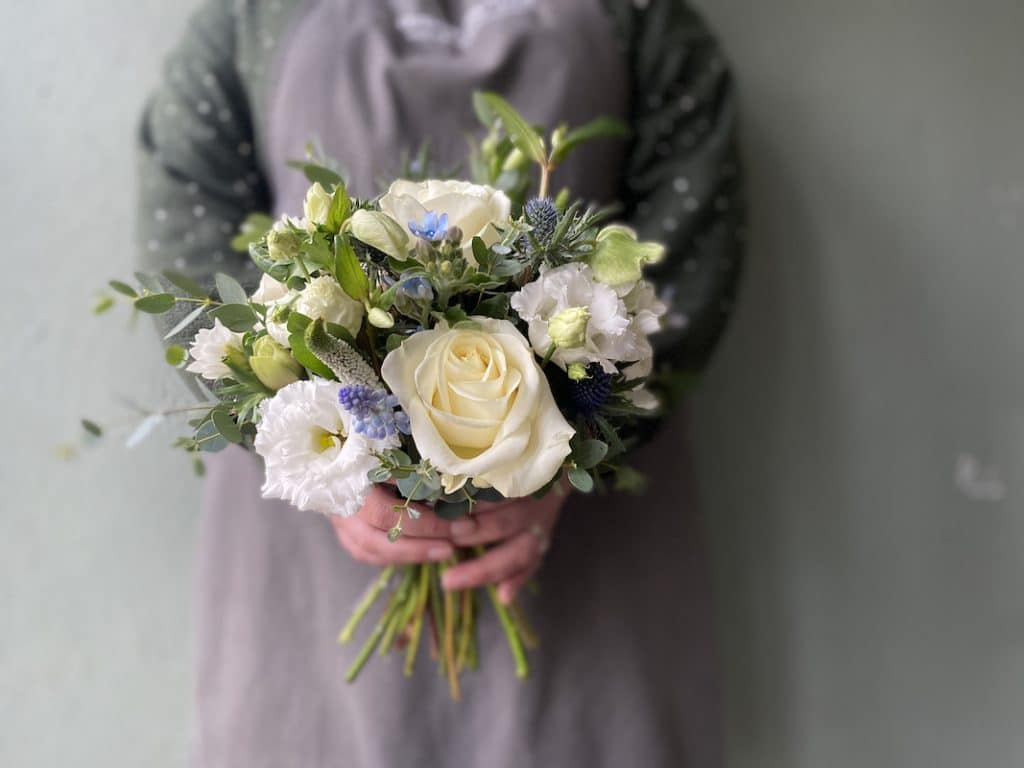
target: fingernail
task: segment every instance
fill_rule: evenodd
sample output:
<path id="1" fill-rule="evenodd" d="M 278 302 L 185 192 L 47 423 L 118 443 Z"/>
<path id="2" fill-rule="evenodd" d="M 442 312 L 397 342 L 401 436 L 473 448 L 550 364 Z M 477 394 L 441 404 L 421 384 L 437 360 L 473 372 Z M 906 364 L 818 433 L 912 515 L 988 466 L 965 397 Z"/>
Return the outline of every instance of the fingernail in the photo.
<path id="1" fill-rule="evenodd" d="M 467 536 L 473 533 L 477 527 L 477 522 L 471 518 L 461 518 L 454 521 L 451 525 L 450 531 L 452 536 L 457 537 Z"/>
<path id="2" fill-rule="evenodd" d="M 513 595 L 512 591 L 508 586 L 504 586 L 499 588 L 498 593 L 499 600 L 502 604 L 507 605 L 512 601 Z"/>
<path id="3" fill-rule="evenodd" d="M 452 548 L 445 546 L 431 548 L 427 553 L 428 559 L 435 561 L 442 561 L 451 557 L 452 555 Z"/>

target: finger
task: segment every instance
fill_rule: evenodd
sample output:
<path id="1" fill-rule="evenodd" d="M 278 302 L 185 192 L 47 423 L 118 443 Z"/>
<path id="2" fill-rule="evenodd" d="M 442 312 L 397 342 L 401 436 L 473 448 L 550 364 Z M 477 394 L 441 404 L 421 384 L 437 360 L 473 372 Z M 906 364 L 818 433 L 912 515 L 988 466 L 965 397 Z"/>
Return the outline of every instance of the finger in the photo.
<path id="1" fill-rule="evenodd" d="M 447 589 L 467 589 L 492 584 L 496 584 L 538 564 L 542 555 L 540 544 L 536 536 L 527 531 L 516 535 L 507 541 L 495 547 L 479 557 L 466 561 L 447 570 L 443 578 L 443 586 Z"/>
<path id="2" fill-rule="evenodd" d="M 410 505 L 419 515 L 418 519 L 409 514 L 402 514 L 395 511 L 395 505 L 404 505 L 405 501 L 388 489 L 378 485 L 372 489 L 357 516 L 366 523 L 382 531 L 387 531 L 394 527 L 401 517 L 403 537 L 446 538 L 450 536 L 450 524 L 424 505 L 415 503 Z"/>
<path id="3" fill-rule="evenodd" d="M 505 540 L 529 526 L 533 521 L 530 506 L 516 502 L 506 502 L 455 520 L 450 524 L 450 536 L 460 546 L 472 546 Z"/>
<path id="4" fill-rule="evenodd" d="M 529 581 L 536 572 L 541 564 L 539 558 L 536 564 L 502 581 L 498 586 L 498 598 L 504 604 L 510 604 L 524 585 Z"/>
<path id="5" fill-rule="evenodd" d="M 409 564 L 450 559 L 454 553 L 451 543 L 445 539 L 415 538 L 402 537 L 392 542 L 386 533 L 366 523 L 357 517 L 346 519 L 336 530 L 343 547 L 358 560 L 375 565 Z"/>

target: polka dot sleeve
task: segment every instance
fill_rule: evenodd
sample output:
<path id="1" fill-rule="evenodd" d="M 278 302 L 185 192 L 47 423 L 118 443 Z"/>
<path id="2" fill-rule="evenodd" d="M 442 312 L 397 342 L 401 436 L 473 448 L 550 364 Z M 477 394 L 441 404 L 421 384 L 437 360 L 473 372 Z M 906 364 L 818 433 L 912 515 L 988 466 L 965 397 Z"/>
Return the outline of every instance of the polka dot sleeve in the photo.
<path id="1" fill-rule="evenodd" d="M 249 212 L 269 209 L 267 188 L 254 151 L 253 126 L 246 90 L 236 70 L 236 25 L 230 0 L 207 1 L 191 18 L 185 36 L 167 59 L 162 82 L 147 103 L 140 126 L 140 207 L 137 227 L 142 268 L 149 271 L 175 270 L 211 286 L 216 271 L 230 272 L 250 284 L 257 278 L 247 257 L 230 250 L 229 243 L 240 222 Z"/>
<path id="2" fill-rule="evenodd" d="M 684 371 L 696 372 L 704 366 L 726 324 L 733 306 L 742 256 L 744 204 L 734 138 L 736 123 L 734 88 L 721 51 L 702 20 L 680 0 L 635 0 L 629 46 L 634 81 L 632 115 L 634 134 L 627 170 L 627 207 L 631 221 L 642 236 L 668 243 L 669 257 L 650 274 L 670 295 L 669 328 L 654 339 L 661 360 L 669 359 Z"/>

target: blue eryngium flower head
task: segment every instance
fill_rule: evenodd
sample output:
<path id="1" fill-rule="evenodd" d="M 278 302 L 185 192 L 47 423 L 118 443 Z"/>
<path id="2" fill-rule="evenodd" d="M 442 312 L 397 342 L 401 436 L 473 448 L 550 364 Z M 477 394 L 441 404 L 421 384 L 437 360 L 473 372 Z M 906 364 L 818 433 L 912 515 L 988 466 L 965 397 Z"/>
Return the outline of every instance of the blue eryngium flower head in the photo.
<path id="1" fill-rule="evenodd" d="M 425 215 L 422 225 L 414 221 L 409 221 L 408 226 L 410 231 L 419 238 L 431 242 L 435 242 L 444 239 L 448 231 L 449 225 L 448 213 L 444 213 L 439 216 L 435 211 L 428 211 Z"/>
<path id="2" fill-rule="evenodd" d="M 410 299 L 417 301 L 432 301 L 434 297 L 433 291 L 430 283 L 425 277 L 413 275 L 414 276 L 404 277 L 400 279 L 397 291 Z"/>
<path id="3" fill-rule="evenodd" d="M 410 434 L 410 426 L 407 414 L 401 410 L 395 410 L 400 405 L 397 397 L 383 389 L 377 389 L 363 385 L 344 386 L 339 390 L 338 399 L 342 407 L 352 415 L 352 431 L 368 438 L 381 440 L 399 433 Z"/>

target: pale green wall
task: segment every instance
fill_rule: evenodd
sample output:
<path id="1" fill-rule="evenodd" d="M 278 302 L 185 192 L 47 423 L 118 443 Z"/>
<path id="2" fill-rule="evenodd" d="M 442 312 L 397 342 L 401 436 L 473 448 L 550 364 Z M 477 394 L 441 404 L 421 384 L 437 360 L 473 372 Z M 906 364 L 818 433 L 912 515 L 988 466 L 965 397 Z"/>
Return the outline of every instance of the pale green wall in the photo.
<path id="1" fill-rule="evenodd" d="M 728 730 L 733 768 L 1012 768 L 1024 761 L 1024 607 L 1019 595 L 1024 539 L 1020 494 L 1024 465 L 1024 315 L 1015 304 L 1023 279 L 1024 173 L 1022 92 L 1024 12 L 1013 2 L 704 1 L 741 78 L 754 209 L 750 268 L 735 323 L 693 408 L 700 475 L 714 548 L 728 691 Z M 130 152 L 136 112 L 191 2 L 6 3 L 1 10 L 0 227 L 10 288 L 0 306 L 0 326 L 8 331 L 1 376 L 6 437 L 0 455 L 0 766 L 176 766 L 185 762 L 188 721 L 191 566 L 198 486 L 161 434 L 131 455 L 111 443 L 65 466 L 52 460 L 52 447 L 69 436 L 83 411 L 103 419 L 123 412 L 113 395 L 152 392 L 151 402 L 170 403 L 185 396 L 167 379 L 147 326 L 126 335 L 120 316 L 96 321 L 87 314 L 91 287 L 130 269 L 133 183 Z M 966 470 L 958 484 L 954 467 L 962 453 L 998 470 L 1003 491 Z"/>

